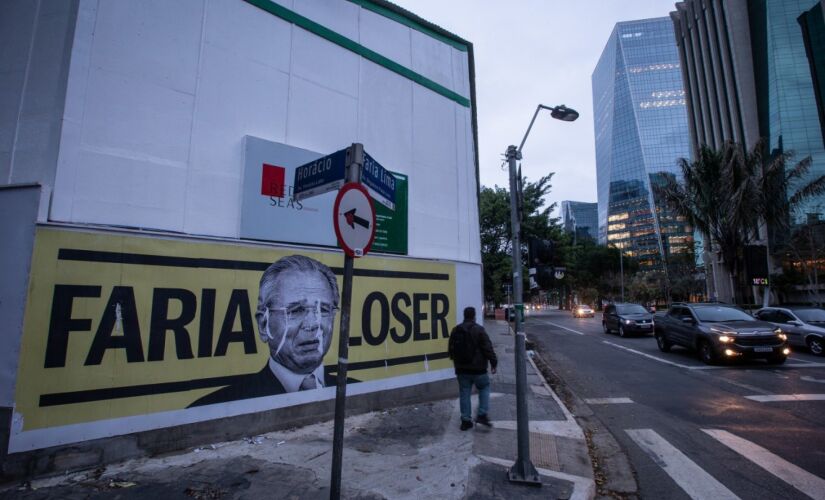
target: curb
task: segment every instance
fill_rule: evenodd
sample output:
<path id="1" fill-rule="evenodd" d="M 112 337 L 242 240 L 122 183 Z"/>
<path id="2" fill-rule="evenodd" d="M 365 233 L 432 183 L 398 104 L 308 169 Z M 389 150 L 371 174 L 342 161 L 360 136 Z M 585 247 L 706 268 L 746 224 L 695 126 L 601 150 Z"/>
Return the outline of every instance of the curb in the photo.
<path id="1" fill-rule="evenodd" d="M 543 365 L 541 370 L 531 358 L 531 362 L 548 387 L 550 382 L 549 377 L 556 389 L 551 388 L 551 393 L 559 402 L 564 412 L 574 419 L 583 432 L 593 471 L 593 495 L 589 498 L 638 498 L 638 485 L 635 472 L 632 468 L 625 452 L 614 436 L 610 433 L 586 403 L 574 393 L 568 389 L 562 378 L 558 376 L 539 352 L 534 351 Z M 568 410 L 566 405 L 559 399 L 556 390 L 561 391 L 564 398 L 570 404 L 573 414 Z"/>

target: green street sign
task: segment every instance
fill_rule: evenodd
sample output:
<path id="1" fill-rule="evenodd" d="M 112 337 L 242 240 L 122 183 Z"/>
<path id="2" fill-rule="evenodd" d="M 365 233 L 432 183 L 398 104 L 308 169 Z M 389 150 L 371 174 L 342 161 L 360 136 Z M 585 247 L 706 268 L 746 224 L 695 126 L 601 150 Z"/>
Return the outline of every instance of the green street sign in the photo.
<path id="1" fill-rule="evenodd" d="M 371 251 L 396 254 L 407 255 L 408 251 L 408 176 L 401 174 L 393 173 L 396 179 L 395 190 L 395 210 L 391 210 L 380 203 L 374 203 L 376 214 L 376 231 Z"/>

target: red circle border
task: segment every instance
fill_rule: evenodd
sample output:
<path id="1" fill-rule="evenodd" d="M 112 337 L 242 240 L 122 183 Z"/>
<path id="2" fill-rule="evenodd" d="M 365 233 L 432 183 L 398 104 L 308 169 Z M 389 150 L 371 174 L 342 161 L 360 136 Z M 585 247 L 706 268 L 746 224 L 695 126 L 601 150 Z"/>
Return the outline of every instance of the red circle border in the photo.
<path id="1" fill-rule="evenodd" d="M 333 214 L 333 224 L 337 239 L 340 246 L 348 256 L 355 258 L 359 258 L 359 256 L 355 255 L 353 249 L 349 248 L 343 240 L 338 224 L 338 212 L 341 201 L 345 193 L 353 189 L 360 191 L 367 197 L 371 207 L 371 221 L 372 225 L 370 238 L 367 244 L 364 248 L 362 257 L 367 255 L 374 241 L 376 229 L 376 214 L 373 200 L 366 188 L 359 183 L 351 182 L 343 185 L 339 190 L 334 203 Z"/>

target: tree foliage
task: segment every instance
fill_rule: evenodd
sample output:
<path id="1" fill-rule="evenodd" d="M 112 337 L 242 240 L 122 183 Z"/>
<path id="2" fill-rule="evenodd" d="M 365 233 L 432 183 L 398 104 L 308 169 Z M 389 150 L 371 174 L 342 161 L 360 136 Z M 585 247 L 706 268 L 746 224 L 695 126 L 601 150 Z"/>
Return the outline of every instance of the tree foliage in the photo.
<path id="1" fill-rule="evenodd" d="M 509 190 L 498 186 L 481 188 L 479 199 L 480 211 L 480 229 L 482 261 L 484 269 L 484 294 L 486 299 L 501 305 L 506 299 L 505 284 L 512 285 L 511 230 L 510 199 Z M 522 253 L 526 254 L 527 242 L 530 237 L 537 237 L 554 240 L 560 237 L 561 231 L 556 218 L 551 217 L 551 213 L 557 204 L 544 205 L 544 200 L 551 190 L 552 172 L 534 182 L 528 182 L 527 178 L 522 178 L 522 212 L 521 233 Z M 524 273 L 525 278 L 524 291 L 529 291 Z"/>
<path id="2" fill-rule="evenodd" d="M 682 158 L 679 163 L 683 180 L 679 181 L 674 177 L 666 178 L 662 184 L 654 186 L 656 196 L 677 214 L 682 216 L 718 249 L 733 277 L 741 277 L 744 266 L 743 251 L 745 245 L 759 238 L 759 224 L 765 223 L 775 231 L 787 228 L 793 211 L 805 201 L 825 192 L 825 174 L 807 182 L 802 182 L 810 169 L 811 161 L 809 156 L 792 167 L 787 164 L 793 157 L 792 151 L 768 154 L 765 142 L 760 140 L 750 152 L 740 145 L 728 141 L 718 151 L 706 146 L 701 148 L 697 159 L 691 163 Z"/>
<path id="3" fill-rule="evenodd" d="M 578 297 L 580 302 L 597 304 L 601 300 L 617 301 L 621 296 L 621 277 L 623 273 L 626 285 L 631 276 L 637 272 L 638 266 L 635 261 L 626 258 L 620 265 L 620 254 L 618 248 L 601 246 L 590 240 L 579 240 L 575 246 L 571 245 L 566 265 L 567 269 L 566 278 L 573 291 Z M 590 300 L 591 290 L 595 290 L 597 296 Z"/>

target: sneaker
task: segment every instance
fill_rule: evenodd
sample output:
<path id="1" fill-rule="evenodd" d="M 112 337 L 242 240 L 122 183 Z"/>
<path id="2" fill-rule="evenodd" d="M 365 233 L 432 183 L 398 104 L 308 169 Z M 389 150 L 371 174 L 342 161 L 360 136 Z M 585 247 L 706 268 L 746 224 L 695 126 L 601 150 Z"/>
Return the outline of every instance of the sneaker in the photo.
<path id="1" fill-rule="evenodd" d="M 468 420 L 462 420 L 460 428 L 463 432 L 473 427 L 473 425 L 472 421 Z"/>
<path id="2" fill-rule="evenodd" d="M 492 427 L 492 423 L 491 422 L 486 414 L 482 415 L 478 415 L 475 420 L 476 423 L 484 425 L 488 427 Z"/>

